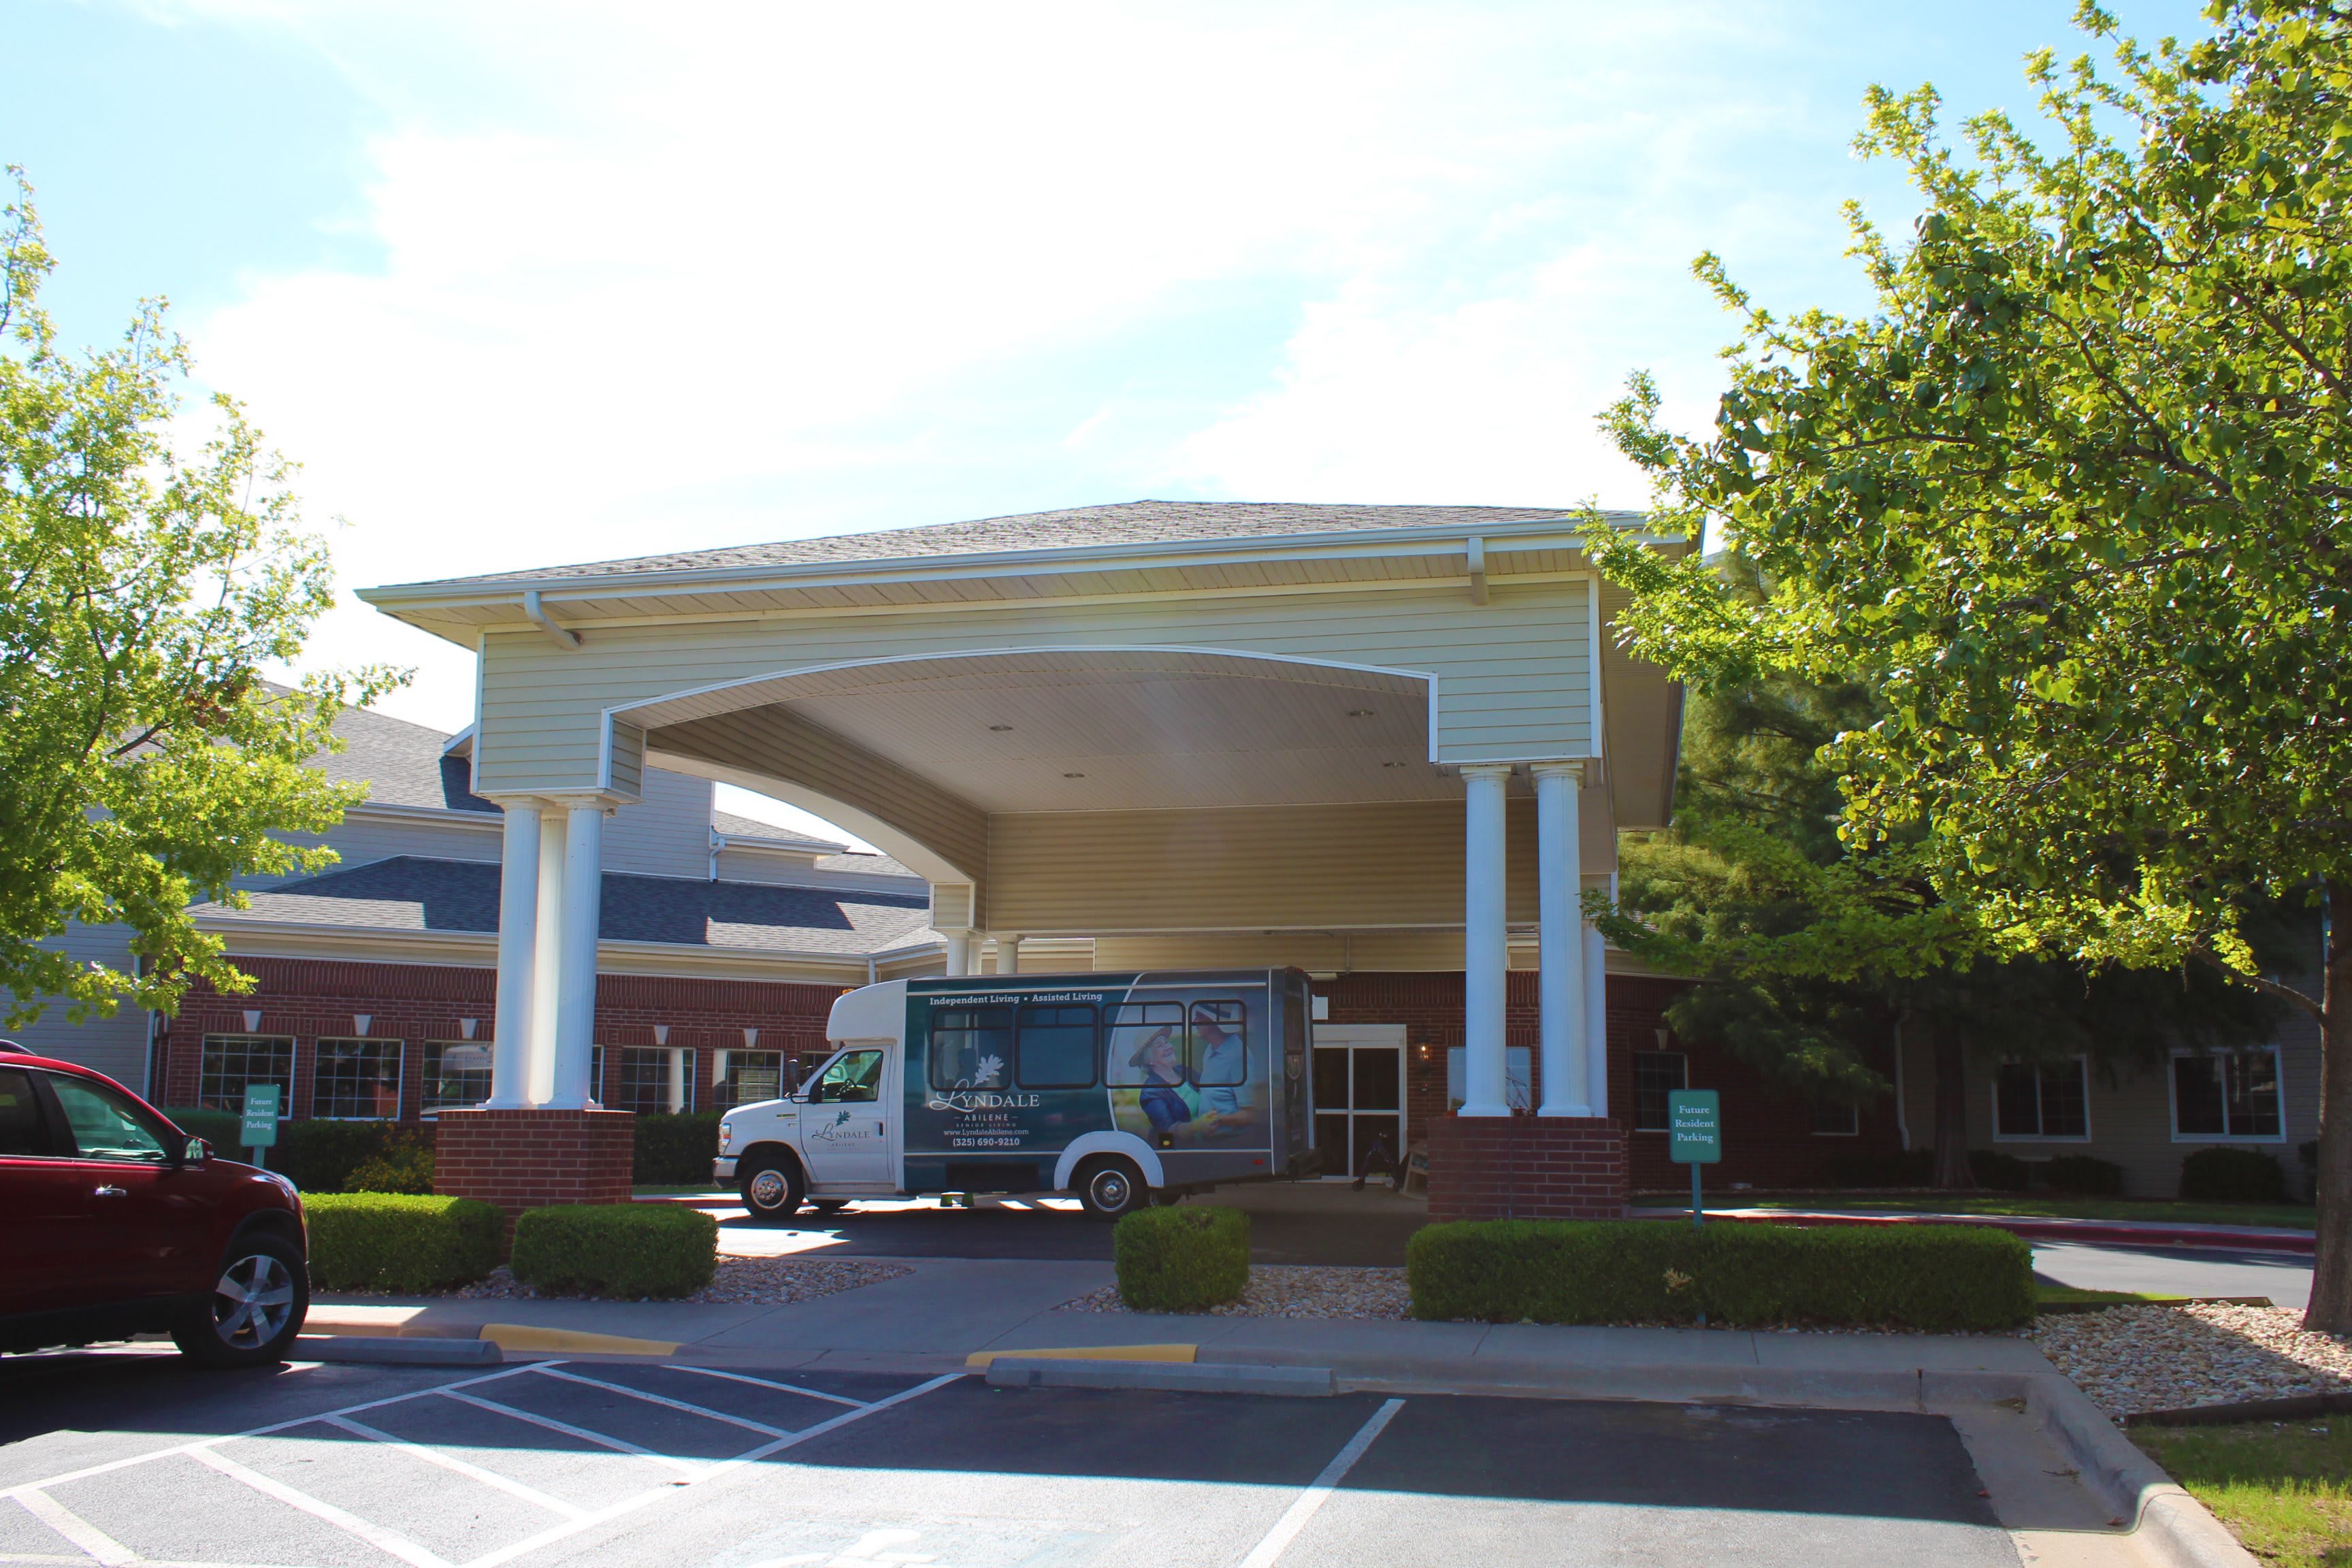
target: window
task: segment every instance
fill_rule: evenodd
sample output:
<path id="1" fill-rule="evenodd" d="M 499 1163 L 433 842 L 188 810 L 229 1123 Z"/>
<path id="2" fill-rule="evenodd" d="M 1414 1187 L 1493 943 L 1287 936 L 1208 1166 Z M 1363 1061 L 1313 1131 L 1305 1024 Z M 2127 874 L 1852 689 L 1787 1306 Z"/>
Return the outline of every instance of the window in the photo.
<path id="1" fill-rule="evenodd" d="M 1024 1089 L 1085 1089 L 1094 1085 L 1097 1050 L 1097 1010 L 1091 1005 L 1034 1005 L 1019 1008 L 1015 1048 L 1017 1082 Z"/>
<path id="2" fill-rule="evenodd" d="M 742 1105 L 780 1099 L 783 1092 L 783 1053 L 779 1051 L 719 1050 L 712 1096 L 717 1109 L 723 1111 Z"/>
<path id="3" fill-rule="evenodd" d="M 23 1070 L 0 1070 L 0 1156 L 39 1156 L 50 1153 L 43 1116 L 30 1075 Z"/>
<path id="4" fill-rule="evenodd" d="M 1192 1037 L 1190 1068 L 1192 1080 L 1199 1087 L 1234 1087 L 1246 1083 L 1248 1077 L 1244 1005 L 1237 1001 L 1194 1002 L 1191 1011 Z"/>
<path id="5" fill-rule="evenodd" d="M 877 1100 L 884 1055 L 880 1050 L 863 1050 L 845 1053 L 821 1075 L 814 1087 L 811 1100 L 819 1102 L 870 1102 Z"/>
<path id="6" fill-rule="evenodd" d="M 321 1039 L 317 1041 L 310 1115 L 320 1119 L 394 1120 L 399 1115 L 402 1043 L 395 1040 L 362 1039 Z"/>
<path id="7" fill-rule="evenodd" d="M 252 1084 L 275 1083 L 279 1087 L 280 1119 L 291 1116 L 294 1043 L 290 1037 L 242 1035 L 205 1036 L 202 1046 L 198 1103 L 205 1108 L 241 1114 L 246 1087 Z"/>
<path id="8" fill-rule="evenodd" d="M 2008 1063 L 1999 1068 L 1994 1088 L 1995 1137 L 2006 1140 L 2036 1139 L 2085 1140 L 2089 1137 L 2085 1071 L 2082 1058 L 2056 1063 Z"/>
<path id="9" fill-rule="evenodd" d="M 82 1159 L 161 1163 L 169 1158 L 163 1130 L 120 1095 L 91 1082 L 53 1074 L 49 1081 Z"/>
<path id="10" fill-rule="evenodd" d="M 1815 1099 L 1810 1102 L 1811 1131 L 1815 1136 L 1858 1136 L 1858 1109 L 1853 1103 Z"/>
<path id="11" fill-rule="evenodd" d="M 2280 1140 L 2284 1134 L 2278 1055 L 2274 1047 L 2224 1054 L 2175 1057 L 2173 1063 L 2174 1137 L 2180 1140 L 2236 1139 Z"/>
<path id="12" fill-rule="evenodd" d="M 424 1046 L 423 1085 L 421 1113 L 428 1117 L 445 1108 L 470 1108 L 489 1098 L 492 1088 L 492 1047 L 486 1044 L 465 1042 L 428 1042 Z"/>
<path id="13" fill-rule="evenodd" d="M 1181 1080 L 1185 1050 L 1184 1007 L 1180 1002 L 1154 1002 L 1119 1005 L 1111 1008 L 1105 1062 L 1106 1082 L 1118 1087 L 1139 1087 L 1152 1083 L 1174 1084 Z"/>
<path id="14" fill-rule="evenodd" d="M 1684 1052 L 1633 1052 L 1633 1130 L 1663 1131 L 1670 1130 L 1669 1093 L 1687 1088 L 1687 1057 Z"/>
<path id="15" fill-rule="evenodd" d="M 616 1079 L 604 1104 L 645 1115 L 692 1110 L 690 1086 L 681 1081 L 686 1076 L 683 1047 L 619 1047 Z"/>
<path id="16" fill-rule="evenodd" d="M 934 1089 L 1000 1089 L 1007 1086 L 1006 1068 L 1012 1050 L 1012 1010 L 1008 1007 L 978 1007 L 938 1011 L 933 1014 L 929 1057 L 929 1079 Z"/>

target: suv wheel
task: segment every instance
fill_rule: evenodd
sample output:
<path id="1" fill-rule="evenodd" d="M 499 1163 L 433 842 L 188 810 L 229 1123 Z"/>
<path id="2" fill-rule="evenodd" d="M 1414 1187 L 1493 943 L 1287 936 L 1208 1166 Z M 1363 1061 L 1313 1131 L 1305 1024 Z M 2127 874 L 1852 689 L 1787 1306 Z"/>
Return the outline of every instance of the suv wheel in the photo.
<path id="1" fill-rule="evenodd" d="M 779 1223 L 791 1217 L 802 1205 L 805 1190 L 801 1173 L 792 1163 L 770 1157 L 740 1174 L 739 1188 L 742 1200 L 754 1223 Z"/>
<path id="2" fill-rule="evenodd" d="M 235 1239 L 224 1257 L 212 1292 L 173 1334 L 180 1351 L 203 1364 L 220 1367 L 257 1366 L 282 1361 L 303 1325 L 309 1300 L 307 1268 L 299 1247 L 281 1236 L 257 1231 Z"/>
<path id="3" fill-rule="evenodd" d="M 1078 1184 L 1079 1195 L 1087 1213 L 1098 1219 L 1114 1220 L 1147 1205 L 1150 1194 L 1137 1167 L 1127 1159 L 1113 1157 L 1091 1163 L 1081 1175 Z"/>

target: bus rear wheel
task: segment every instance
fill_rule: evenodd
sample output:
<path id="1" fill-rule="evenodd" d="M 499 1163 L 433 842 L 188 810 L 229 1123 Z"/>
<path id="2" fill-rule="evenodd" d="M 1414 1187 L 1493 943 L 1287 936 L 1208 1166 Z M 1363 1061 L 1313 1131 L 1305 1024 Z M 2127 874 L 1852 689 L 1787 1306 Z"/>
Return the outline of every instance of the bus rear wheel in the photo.
<path id="1" fill-rule="evenodd" d="M 1111 1157 L 1092 1162 L 1080 1173 L 1076 1184 L 1081 1203 L 1090 1216 L 1104 1220 L 1115 1220 L 1147 1205 L 1150 1199 L 1140 1173 L 1131 1162 L 1122 1158 Z"/>

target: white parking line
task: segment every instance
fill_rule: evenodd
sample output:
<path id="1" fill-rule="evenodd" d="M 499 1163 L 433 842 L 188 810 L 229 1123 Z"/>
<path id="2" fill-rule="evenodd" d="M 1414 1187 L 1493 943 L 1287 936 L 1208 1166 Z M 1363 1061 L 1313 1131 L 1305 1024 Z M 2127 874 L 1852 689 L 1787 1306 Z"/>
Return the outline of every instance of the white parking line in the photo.
<path id="1" fill-rule="evenodd" d="M 226 1476 L 338 1528 L 418 1568 L 452 1568 L 446 1559 L 396 1531 L 379 1526 L 268 1476 L 257 1473 L 205 1447 L 192 1451 L 191 1457 Z"/>
<path id="2" fill-rule="evenodd" d="M 1390 1399 L 1363 1425 L 1242 1563 L 1239 1568 L 1270 1568 L 1406 1403 L 1401 1399 Z"/>
<path id="3" fill-rule="evenodd" d="M 871 1402 L 855 1399 L 789 1384 L 710 1368 L 672 1363 L 667 1370 L 742 1383 L 858 1408 L 866 1407 Z"/>
<path id="4" fill-rule="evenodd" d="M 685 1412 L 704 1418 L 735 1426 L 770 1436 L 789 1436 L 787 1430 L 688 1403 L 669 1398 L 624 1385 L 572 1373 L 541 1367 L 544 1375 L 621 1394 L 644 1402 Z"/>
<path id="5" fill-rule="evenodd" d="M 516 1419 L 609 1448 L 666 1465 L 689 1476 L 699 1475 L 707 1467 L 704 1463 L 690 1461 L 650 1450 L 628 1441 L 446 1387 L 432 1392 L 500 1415 Z"/>
<path id="6" fill-rule="evenodd" d="M 495 1471 L 420 1444 L 403 1439 L 347 1417 L 336 1415 L 322 1418 L 325 1422 L 377 1443 L 405 1452 L 423 1461 L 462 1474 L 530 1503 L 570 1518 L 580 1518 L 589 1510 Z"/>
<path id="7" fill-rule="evenodd" d="M 17 1500 L 33 1516 L 106 1568 L 134 1563 L 138 1554 L 41 1491 L 33 1490 L 17 1493 Z"/>

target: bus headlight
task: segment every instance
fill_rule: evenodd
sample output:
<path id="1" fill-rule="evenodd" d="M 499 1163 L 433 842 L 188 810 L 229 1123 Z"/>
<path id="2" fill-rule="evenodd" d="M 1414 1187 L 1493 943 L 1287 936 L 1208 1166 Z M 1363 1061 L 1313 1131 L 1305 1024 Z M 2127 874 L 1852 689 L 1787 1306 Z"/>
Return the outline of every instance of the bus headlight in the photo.
<path id="1" fill-rule="evenodd" d="M 722 1154 L 728 1151 L 731 1144 L 732 1128 L 729 1121 L 722 1120 L 719 1127 L 718 1146 Z"/>

